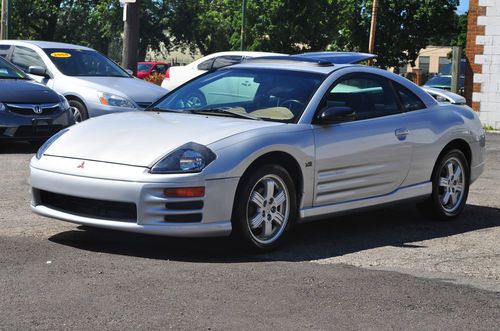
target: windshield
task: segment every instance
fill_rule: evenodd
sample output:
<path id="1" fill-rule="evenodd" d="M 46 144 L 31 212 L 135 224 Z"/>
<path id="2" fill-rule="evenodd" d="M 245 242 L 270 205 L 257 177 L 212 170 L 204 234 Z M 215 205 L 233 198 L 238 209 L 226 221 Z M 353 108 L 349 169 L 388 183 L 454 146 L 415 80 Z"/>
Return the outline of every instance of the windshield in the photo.
<path id="1" fill-rule="evenodd" d="M 44 49 L 44 50 L 54 64 L 64 75 L 71 76 L 88 76 L 111 77 L 130 77 L 127 72 L 108 58 L 98 52 L 89 50 L 69 49 Z"/>
<path id="2" fill-rule="evenodd" d="M 137 66 L 137 71 L 140 72 L 149 72 L 150 68 L 154 65 L 153 64 L 143 63 L 139 63 Z"/>
<path id="3" fill-rule="evenodd" d="M 7 61 L 0 57 L 0 79 L 29 79 L 23 72 L 7 62 Z"/>
<path id="4" fill-rule="evenodd" d="M 158 111 L 173 111 L 178 112 L 201 113 L 205 115 L 232 116 L 290 123 L 295 123 L 300 117 L 313 94 L 325 78 L 324 74 L 285 70 L 245 68 L 229 68 L 209 73 L 199 77 L 183 86 L 174 90 L 156 104 L 152 109 Z"/>

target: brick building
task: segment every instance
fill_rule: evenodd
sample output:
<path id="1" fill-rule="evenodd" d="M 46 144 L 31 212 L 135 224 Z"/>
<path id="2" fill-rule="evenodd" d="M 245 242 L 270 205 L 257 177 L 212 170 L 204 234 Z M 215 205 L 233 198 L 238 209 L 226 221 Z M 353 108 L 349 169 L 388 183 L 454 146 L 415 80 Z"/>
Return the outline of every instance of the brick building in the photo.
<path id="1" fill-rule="evenodd" d="M 465 88 L 465 95 L 468 103 L 474 110 L 479 112 L 481 121 L 485 124 L 500 130 L 500 0 L 470 0 L 469 8 L 466 53 L 467 62 Z"/>

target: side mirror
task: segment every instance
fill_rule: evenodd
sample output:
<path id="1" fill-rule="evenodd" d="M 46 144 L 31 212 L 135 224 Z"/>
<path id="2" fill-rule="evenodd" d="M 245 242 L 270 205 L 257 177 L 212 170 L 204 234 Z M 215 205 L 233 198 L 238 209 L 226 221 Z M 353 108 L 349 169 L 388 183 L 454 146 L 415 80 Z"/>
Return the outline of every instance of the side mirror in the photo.
<path id="1" fill-rule="evenodd" d="M 29 74 L 32 74 L 37 76 L 41 76 L 47 78 L 51 78 L 46 69 L 40 66 L 29 66 L 28 71 Z"/>
<path id="2" fill-rule="evenodd" d="M 318 120 L 320 123 L 327 124 L 352 121 L 354 120 L 356 116 L 355 112 L 352 107 L 342 106 L 330 106 L 322 109 L 318 115 Z"/>

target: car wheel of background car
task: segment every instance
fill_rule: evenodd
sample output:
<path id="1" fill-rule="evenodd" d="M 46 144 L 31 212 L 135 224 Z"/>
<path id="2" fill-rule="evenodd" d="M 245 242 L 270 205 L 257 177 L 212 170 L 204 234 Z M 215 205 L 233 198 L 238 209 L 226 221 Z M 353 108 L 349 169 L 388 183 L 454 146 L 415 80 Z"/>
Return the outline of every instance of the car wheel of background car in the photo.
<path id="1" fill-rule="evenodd" d="M 445 154 L 439 161 L 434 170 L 432 177 L 433 192 L 430 198 L 418 205 L 419 209 L 424 215 L 441 220 L 449 220 L 458 216 L 464 209 L 468 195 L 469 189 L 469 182 L 470 170 L 468 162 L 461 150 L 453 149 Z"/>
<path id="2" fill-rule="evenodd" d="M 86 107 L 80 102 L 76 100 L 69 100 L 69 103 L 70 107 L 75 119 L 75 122 L 78 123 L 83 121 L 89 118 L 89 116 Z"/>
<path id="3" fill-rule="evenodd" d="M 269 251 L 279 246 L 286 238 L 292 229 L 297 217 L 297 202 L 295 187 L 289 174 L 283 167 L 276 165 L 267 165 L 260 168 L 246 176 L 239 185 L 233 209 L 232 223 L 234 236 L 239 239 L 243 239 L 246 247 L 258 251 Z"/>
<path id="4" fill-rule="evenodd" d="M 200 92 L 194 92 L 188 96 L 185 101 L 187 105 L 188 108 L 193 108 L 195 109 L 203 107 L 207 104 L 205 96 Z"/>

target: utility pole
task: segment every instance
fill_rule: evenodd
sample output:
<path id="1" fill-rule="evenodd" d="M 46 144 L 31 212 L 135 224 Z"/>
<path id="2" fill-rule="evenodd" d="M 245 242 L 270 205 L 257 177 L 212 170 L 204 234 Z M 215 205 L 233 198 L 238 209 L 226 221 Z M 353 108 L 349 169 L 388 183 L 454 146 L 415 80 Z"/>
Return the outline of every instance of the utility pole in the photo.
<path id="1" fill-rule="evenodd" d="M 375 48 L 375 41 L 377 25 L 378 2 L 378 0 L 373 0 L 372 14 L 369 41 L 369 48 L 368 52 L 371 54 L 374 54 Z M 373 60 L 369 60 L 369 65 L 372 66 L 373 64 Z"/>
<path id="2" fill-rule="evenodd" d="M 132 70 L 135 75 L 137 68 L 137 62 L 139 39 L 139 10 L 140 0 L 121 0 L 121 2 L 124 6 L 123 20 L 124 20 L 123 48 L 122 57 L 122 66 L 126 69 Z"/>
<path id="3" fill-rule="evenodd" d="M 451 82 L 451 92 L 455 93 L 459 93 L 460 71 L 462 50 L 461 47 L 455 46 L 452 49 L 452 58 L 451 77 L 452 75 Z"/>
<path id="4" fill-rule="evenodd" d="M 0 40 L 4 40 L 8 38 L 8 27 L 9 23 L 8 10 L 9 5 L 8 0 L 1 0 L 1 7 L 0 28 Z"/>
<path id="5" fill-rule="evenodd" d="M 241 51 L 245 51 L 246 46 L 245 44 L 246 24 L 246 12 L 247 4 L 246 6 L 247 0 L 242 0 L 242 12 L 241 31 L 241 42 L 240 49 Z"/>

